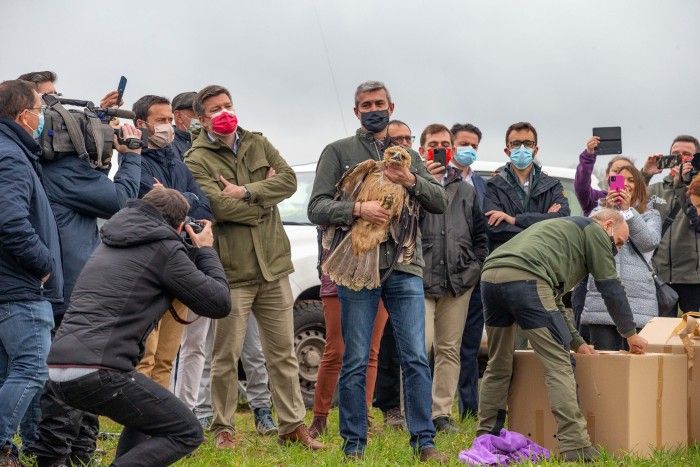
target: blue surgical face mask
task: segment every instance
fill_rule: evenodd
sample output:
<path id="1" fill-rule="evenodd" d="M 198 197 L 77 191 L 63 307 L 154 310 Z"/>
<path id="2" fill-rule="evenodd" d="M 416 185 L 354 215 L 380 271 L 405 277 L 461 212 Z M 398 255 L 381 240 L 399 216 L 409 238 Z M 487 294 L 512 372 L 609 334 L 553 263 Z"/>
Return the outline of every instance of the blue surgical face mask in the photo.
<path id="1" fill-rule="evenodd" d="M 523 145 L 522 144 L 519 148 L 511 150 L 510 155 L 511 161 L 516 168 L 522 170 L 528 167 L 533 161 L 533 153 L 532 149 L 528 148 Z"/>
<path id="2" fill-rule="evenodd" d="M 38 116 L 38 125 L 36 129 L 31 129 L 33 130 L 32 135 L 33 139 L 38 139 L 40 135 L 43 130 L 44 124 L 44 112 L 42 111 L 41 110 Z M 38 115 L 34 113 L 32 113 L 34 112 L 28 111 L 34 115 Z"/>
<path id="3" fill-rule="evenodd" d="M 456 153 L 454 158 L 457 163 L 462 166 L 470 166 L 477 158 L 477 153 L 475 149 L 471 146 L 461 146 L 456 148 Z"/>

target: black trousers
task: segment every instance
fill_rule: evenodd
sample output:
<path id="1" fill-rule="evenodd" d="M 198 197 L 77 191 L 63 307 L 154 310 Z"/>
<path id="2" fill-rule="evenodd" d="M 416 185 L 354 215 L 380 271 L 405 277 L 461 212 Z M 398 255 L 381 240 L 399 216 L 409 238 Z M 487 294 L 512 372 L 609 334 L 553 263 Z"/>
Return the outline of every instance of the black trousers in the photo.
<path id="1" fill-rule="evenodd" d="M 472 293 L 469 304 L 467 319 L 463 333 L 460 351 L 460 371 L 458 385 L 458 400 L 460 416 L 463 418 L 467 416 L 476 416 L 478 412 L 478 385 L 479 373 L 478 356 L 484 325 L 484 318 L 480 283 L 477 283 Z"/>
<path id="2" fill-rule="evenodd" d="M 385 412 L 389 410 L 400 406 L 400 389 L 401 385 L 400 374 L 400 362 L 392 322 L 389 318 L 386 323 L 380 343 L 377 368 L 377 377 L 375 385 L 375 390 L 373 402 L 373 406 Z"/>
<path id="3" fill-rule="evenodd" d="M 696 311 L 700 311 L 700 284 L 668 284 L 679 294 L 678 308 L 679 306 L 682 312 Z M 675 313 L 667 317 L 678 317 Z"/>
<path id="4" fill-rule="evenodd" d="M 74 408 L 108 417 L 124 426 L 112 465 L 117 466 L 144 467 L 167 466 L 195 450 L 204 440 L 202 428 L 193 412 L 169 391 L 145 376 L 134 371 L 128 372 L 100 370 L 68 382 L 60 382 L 48 381 L 47 390 Z"/>
<path id="5" fill-rule="evenodd" d="M 627 342 L 617 331 L 616 327 L 611 325 L 587 325 L 590 333 L 590 344 L 592 344 L 596 350 L 612 351 L 629 350 Z"/>

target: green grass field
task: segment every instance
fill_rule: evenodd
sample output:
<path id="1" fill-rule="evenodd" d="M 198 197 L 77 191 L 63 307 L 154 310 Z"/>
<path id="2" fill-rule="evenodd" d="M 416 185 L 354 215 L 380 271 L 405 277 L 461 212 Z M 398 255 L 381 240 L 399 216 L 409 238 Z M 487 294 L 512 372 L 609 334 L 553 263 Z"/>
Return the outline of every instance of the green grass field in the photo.
<path id="1" fill-rule="evenodd" d="M 335 466 L 345 463 L 338 431 L 338 410 L 333 408 L 329 421 L 329 432 L 319 439 L 328 446 L 325 451 L 311 452 L 296 446 L 279 446 L 276 437 L 262 437 L 255 432 L 252 413 L 247 410 L 240 410 L 237 415 L 235 440 L 238 446 L 234 451 L 218 451 L 208 433 L 204 444 L 188 458 L 182 460 L 174 465 L 183 466 L 205 466 L 209 467 L 228 466 Z M 382 414 L 373 408 L 373 426 L 364 461 L 354 464 L 365 466 L 388 466 L 425 465 L 417 462 L 408 445 L 408 434 L 404 431 L 384 430 L 382 426 Z M 671 452 L 665 451 L 657 452 L 652 459 L 640 459 L 630 456 L 619 460 L 607 455 L 595 465 L 610 466 L 700 466 L 700 444 L 690 448 Z M 458 460 L 459 452 L 470 447 L 476 428 L 475 420 L 457 423 L 463 432 L 456 434 L 438 434 L 435 441 L 438 449 L 452 458 L 450 465 L 463 465 Z M 113 458 L 117 443 L 114 439 L 99 442 L 99 447 L 108 452 L 101 465 L 108 465 Z M 101 429 L 107 432 L 118 432 L 121 428 L 109 420 L 103 418 Z M 557 461 L 539 463 L 535 465 L 548 466 L 577 465 Z M 307 425 L 312 420 L 310 411 L 307 416 Z"/>

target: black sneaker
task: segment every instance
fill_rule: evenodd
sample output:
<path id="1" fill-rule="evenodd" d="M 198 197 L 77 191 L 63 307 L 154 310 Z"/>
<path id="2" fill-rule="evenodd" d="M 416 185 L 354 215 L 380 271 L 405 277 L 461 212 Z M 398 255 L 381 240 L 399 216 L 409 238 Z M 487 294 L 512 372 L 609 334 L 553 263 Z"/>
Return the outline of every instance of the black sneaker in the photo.
<path id="1" fill-rule="evenodd" d="M 584 463 L 592 462 L 596 460 L 600 457 L 600 453 L 596 449 L 589 445 L 588 447 L 576 449 L 574 450 L 564 451 L 560 453 L 561 459 L 570 462 L 586 462 Z"/>
<path id="2" fill-rule="evenodd" d="M 404 429 L 405 425 L 405 420 L 403 415 L 402 415 L 400 407 L 395 407 L 383 412 L 385 426 L 395 429 Z"/>
<path id="3" fill-rule="evenodd" d="M 436 432 L 454 433 L 458 433 L 460 431 L 458 427 L 454 425 L 450 417 L 446 416 L 441 416 L 434 419 L 433 422 Z"/>
<path id="4" fill-rule="evenodd" d="M 256 431 L 262 435 L 269 435 L 278 434 L 278 429 L 272 415 L 271 409 L 265 408 L 255 408 L 254 411 L 254 416 Z"/>

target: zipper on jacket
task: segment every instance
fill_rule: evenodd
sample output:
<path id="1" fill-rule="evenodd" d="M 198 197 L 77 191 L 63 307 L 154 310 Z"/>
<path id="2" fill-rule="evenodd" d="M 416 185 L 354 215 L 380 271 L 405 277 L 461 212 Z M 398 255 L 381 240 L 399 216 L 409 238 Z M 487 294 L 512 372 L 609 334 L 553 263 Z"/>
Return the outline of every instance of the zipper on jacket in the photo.
<path id="1" fill-rule="evenodd" d="M 39 292 L 41 297 L 45 296 L 44 295 L 44 291 L 45 291 L 44 285 L 45 285 L 43 281 L 40 281 L 40 288 Z"/>

